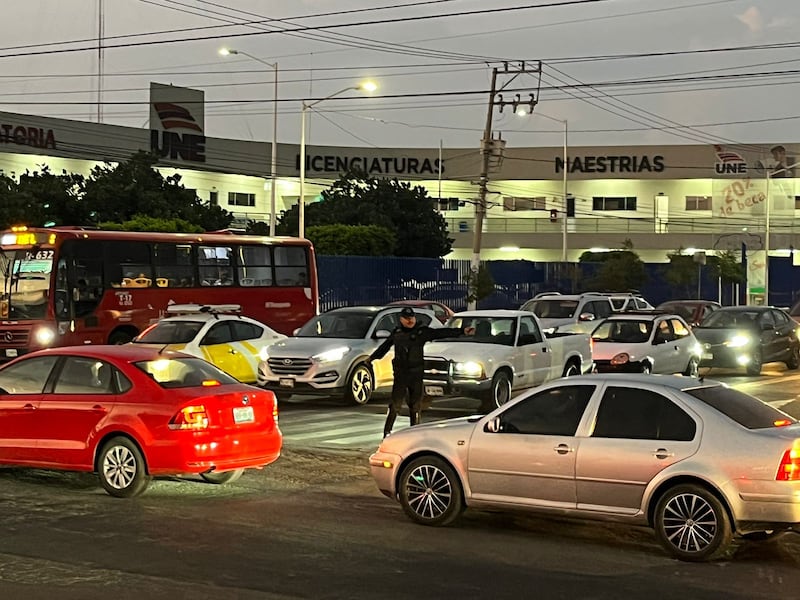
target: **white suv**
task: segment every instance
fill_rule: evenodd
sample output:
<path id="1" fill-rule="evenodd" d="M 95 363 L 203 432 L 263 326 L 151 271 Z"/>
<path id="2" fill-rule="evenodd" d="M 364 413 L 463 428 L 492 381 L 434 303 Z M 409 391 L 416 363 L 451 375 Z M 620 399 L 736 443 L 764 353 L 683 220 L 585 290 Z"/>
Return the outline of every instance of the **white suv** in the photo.
<path id="1" fill-rule="evenodd" d="M 609 296 L 596 293 L 586 293 L 574 295 L 568 295 L 557 293 L 546 293 L 538 295 L 523 304 L 520 310 L 533 312 L 538 318 L 543 330 L 547 333 L 559 332 L 568 333 L 590 333 L 600 321 L 610 316 L 615 311 Z"/>
<path id="2" fill-rule="evenodd" d="M 374 391 L 392 387 L 393 377 L 391 361 L 394 355 L 392 349 L 386 356 L 367 365 L 366 359 L 399 323 L 399 312 L 406 307 L 397 305 L 385 307 L 348 307 L 331 310 L 312 319 L 290 337 L 266 348 L 262 353 L 258 371 L 258 385 L 273 391 L 281 398 L 294 394 L 341 397 L 360 405 L 368 403 Z M 414 308 L 417 323 L 435 328 L 442 326 L 431 310 Z"/>

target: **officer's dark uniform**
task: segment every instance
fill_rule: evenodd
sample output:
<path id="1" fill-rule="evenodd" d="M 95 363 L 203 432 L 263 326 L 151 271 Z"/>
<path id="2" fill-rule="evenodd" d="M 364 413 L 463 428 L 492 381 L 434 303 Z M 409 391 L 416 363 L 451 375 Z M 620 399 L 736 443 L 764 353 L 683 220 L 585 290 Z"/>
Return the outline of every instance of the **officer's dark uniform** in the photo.
<path id="1" fill-rule="evenodd" d="M 463 328 L 431 328 L 425 325 L 415 324 L 412 328 L 405 327 L 401 324 L 369 357 L 369 361 L 382 358 L 394 344 L 394 357 L 392 361 L 394 378 L 391 399 L 384 428 L 384 437 L 390 433 L 405 398 L 409 408 L 410 425 L 415 425 L 420 421 L 423 392 L 424 357 L 423 347 L 427 341 L 464 335 Z M 406 318 L 415 316 L 413 309 L 405 306 L 399 315 Z"/>

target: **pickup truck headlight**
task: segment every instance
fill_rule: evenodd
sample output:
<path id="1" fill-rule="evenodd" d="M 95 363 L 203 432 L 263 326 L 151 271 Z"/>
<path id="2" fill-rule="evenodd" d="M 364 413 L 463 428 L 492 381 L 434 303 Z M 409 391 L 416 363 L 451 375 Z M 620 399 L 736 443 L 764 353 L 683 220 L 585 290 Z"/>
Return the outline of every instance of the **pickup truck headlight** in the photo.
<path id="1" fill-rule="evenodd" d="M 483 366 L 480 363 L 472 361 L 465 362 L 459 362 L 454 364 L 454 374 L 471 377 L 481 377 L 484 372 Z"/>
<path id="2" fill-rule="evenodd" d="M 751 341 L 749 337 L 745 335 L 736 335 L 725 342 L 725 345 L 729 347 L 734 348 L 742 347 L 748 345 Z"/>
<path id="3" fill-rule="evenodd" d="M 333 362 L 340 361 L 350 349 L 349 347 L 343 346 L 319 353 L 319 354 L 312 356 L 312 360 L 319 363 Z"/>
<path id="4" fill-rule="evenodd" d="M 612 358 L 610 362 L 613 365 L 622 365 L 628 363 L 630 359 L 629 353 L 619 353 Z"/>

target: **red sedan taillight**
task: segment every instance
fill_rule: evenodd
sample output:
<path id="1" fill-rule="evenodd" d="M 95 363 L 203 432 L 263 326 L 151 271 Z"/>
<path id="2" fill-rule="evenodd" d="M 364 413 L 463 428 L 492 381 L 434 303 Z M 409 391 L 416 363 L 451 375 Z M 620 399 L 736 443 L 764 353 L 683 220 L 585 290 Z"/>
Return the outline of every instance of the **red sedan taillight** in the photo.
<path id="1" fill-rule="evenodd" d="M 790 449 L 785 452 L 780 463 L 776 477 L 776 480 L 781 481 L 791 481 L 800 480 L 800 450 Z"/>
<path id="2" fill-rule="evenodd" d="M 186 430 L 184 429 L 196 430 L 207 429 L 209 421 L 208 413 L 204 405 L 186 406 L 173 416 L 168 425 L 170 429 L 177 430 Z"/>

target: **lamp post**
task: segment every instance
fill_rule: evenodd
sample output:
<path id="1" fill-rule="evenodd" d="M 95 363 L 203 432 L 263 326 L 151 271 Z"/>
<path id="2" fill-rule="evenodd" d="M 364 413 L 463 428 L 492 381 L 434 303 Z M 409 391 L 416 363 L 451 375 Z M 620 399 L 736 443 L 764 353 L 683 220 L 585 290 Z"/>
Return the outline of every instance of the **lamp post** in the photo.
<path id="1" fill-rule="evenodd" d="M 271 147 L 271 156 L 270 177 L 271 181 L 270 198 L 270 214 L 269 235 L 275 237 L 276 213 L 277 141 L 278 105 L 278 62 L 270 63 L 246 52 L 227 48 L 223 48 L 219 50 L 221 56 L 236 55 L 241 55 L 246 56 L 273 69 L 274 75 L 273 110 L 273 132 Z"/>
<path id="2" fill-rule="evenodd" d="M 568 223 L 567 219 L 568 209 L 568 121 L 552 117 L 543 113 L 539 112 L 538 115 L 555 122 L 561 123 L 564 127 L 563 144 L 562 194 L 563 196 L 562 234 L 562 249 L 561 262 L 567 262 L 567 243 Z"/>
<path id="3" fill-rule="evenodd" d="M 765 254 L 764 261 L 765 265 L 764 276 L 764 303 L 769 306 L 769 262 L 770 240 L 770 218 L 771 214 L 770 201 L 770 196 L 771 180 L 776 174 L 783 173 L 790 175 L 793 168 L 800 166 L 800 162 L 797 162 L 781 168 L 766 172 L 766 182 L 767 186 L 765 198 L 765 235 L 764 244 Z"/>
<path id="4" fill-rule="evenodd" d="M 351 90 L 361 90 L 369 92 L 373 92 L 377 89 L 377 85 L 373 82 L 365 82 L 359 85 L 347 87 L 322 98 L 309 102 L 304 100 L 302 103 L 301 114 L 300 166 L 299 194 L 298 205 L 298 236 L 301 238 L 305 237 L 305 218 L 304 203 L 306 160 L 306 115 L 308 110 L 323 101 L 334 97 Z"/>

